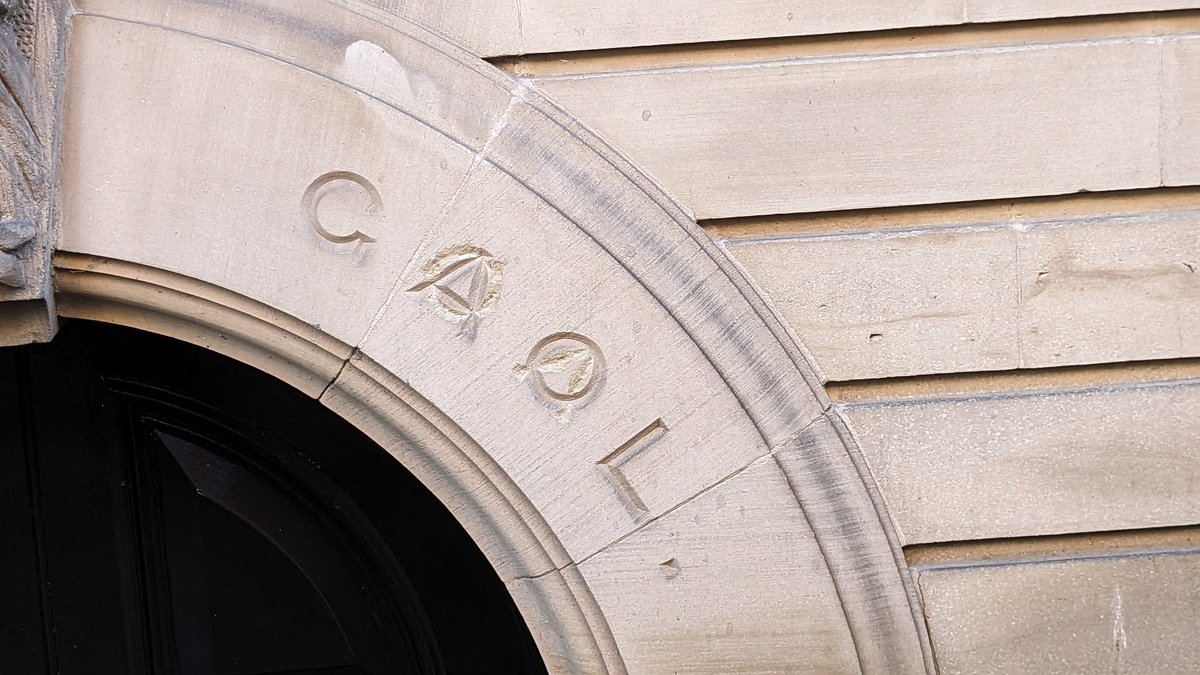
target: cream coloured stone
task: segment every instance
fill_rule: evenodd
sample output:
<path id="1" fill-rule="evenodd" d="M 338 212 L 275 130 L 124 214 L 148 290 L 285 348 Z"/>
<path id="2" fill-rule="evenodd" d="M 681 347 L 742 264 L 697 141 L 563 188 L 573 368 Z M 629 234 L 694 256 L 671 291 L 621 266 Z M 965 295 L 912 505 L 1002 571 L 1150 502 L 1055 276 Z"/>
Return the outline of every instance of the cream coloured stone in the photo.
<path id="1" fill-rule="evenodd" d="M 847 380 L 926 373 L 1014 368 L 1019 364 L 1015 347 L 1019 334 L 1016 283 L 1018 234 L 1010 230 L 962 228 L 920 232 L 862 233 L 797 238 L 729 241 L 724 245 L 810 349 L 828 380 Z"/>
<path id="2" fill-rule="evenodd" d="M 1020 350 L 1022 366 L 1037 367 L 1200 356 L 1200 210 L 1181 213 L 1058 223 L 1033 227 L 1020 233 Z"/>
<path id="3" fill-rule="evenodd" d="M 682 671 L 700 673 L 858 673 L 858 664 L 834 586 L 829 583 L 820 551 L 775 459 L 764 458 L 581 565 L 582 572 L 612 624 L 630 671 L 653 673 Z M 760 541 L 776 541 L 780 556 L 758 547 Z M 734 588 L 723 581 L 732 575 L 744 581 Z"/>
<path id="4" fill-rule="evenodd" d="M 427 226 L 461 182 L 473 157 L 468 151 L 376 100 L 300 69 L 217 42 L 133 24 L 83 16 L 77 20 L 72 41 L 72 75 L 79 84 L 69 96 L 64 155 L 64 212 L 59 248 L 148 264 L 217 283 L 311 322 L 346 343 L 356 344 L 390 289 L 395 270 L 407 264 Z M 307 200 L 317 182 L 332 174 L 333 180 L 317 190 L 339 190 Z M 400 156 L 379 142 L 381 136 L 405 147 Z M 360 231 L 371 240 L 331 241 Z M 323 282 L 315 289 L 305 282 L 318 269 Z M 162 82 L 182 80 L 194 83 L 188 87 L 163 87 Z M 148 52 L 156 56 L 150 63 L 136 57 Z"/>
<path id="5" fill-rule="evenodd" d="M 350 89 L 333 98 L 364 98 L 384 105 L 473 152 L 480 149 L 499 123 L 511 95 L 512 83 L 492 68 L 439 41 L 436 35 L 384 10 L 353 0 L 244 0 L 228 3 L 218 13 L 206 2 L 186 0 L 79 0 L 75 5 L 83 24 L 88 16 L 161 28 L 247 50 L 288 70 L 297 69 L 327 80 L 326 86 L 344 85 Z M 404 130 L 382 122 L 364 127 L 345 112 L 327 119 L 338 120 L 361 133 Z M 209 42 L 192 43 L 192 55 L 203 54 Z M 464 91 L 477 105 L 461 105 Z M 353 5 L 354 13 L 338 7 L 342 4 Z M 220 101 L 220 88 L 211 93 Z"/>
<path id="6" fill-rule="evenodd" d="M 485 57 L 519 53 L 523 52 L 521 29 L 522 10 L 520 0 L 458 0 L 454 2 L 443 2 L 436 0 L 359 0 L 363 3 L 377 6 L 440 34 L 477 55 Z"/>
<path id="7" fill-rule="evenodd" d="M 1031 222 L 1027 223 L 963 225 L 898 231 L 873 231 L 763 239 L 728 240 L 725 246 L 813 352 L 827 378 L 837 381 L 951 372 L 980 371 L 1200 356 L 1200 230 L 1200 211 Z"/>
<path id="8" fill-rule="evenodd" d="M 450 4 L 416 0 L 364 0 L 413 20 L 440 33 L 478 55 L 486 57 L 557 52 L 846 33 L 965 24 L 1196 8 L 1196 0 L 1072 0 L 1050 3 L 1033 0 L 1000 3 L 995 0 L 873 0 L 856 4 L 852 12 L 837 3 L 817 0 L 727 0 L 723 2 L 666 1 L 657 3 L 613 2 L 602 0 L 521 0 L 519 4 L 514 0 L 462 0 Z"/>
<path id="9" fill-rule="evenodd" d="M 665 306 L 731 388 L 770 447 L 787 442 L 823 412 L 828 402 L 807 353 L 796 346 L 782 325 L 735 266 L 680 207 L 670 201 L 649 177 L 625 165 L 623 157 L 576 120 L 552 106 L 515 105 L 509 110 L 508 121 L 486 151 L 490 161 L 561 211 L 568 212 L 575 225 L 634 275 L 658 303 Z M 647 198 L 633 200 L 622 198 L 632 187 Z M 763 349 L 761 345 L 779 343 L 789 346 L 778 352 Z M 666 228 L 647 227 L 648 223 L 672 223 Z M 740 303 L 729 303 L 725 293 L 744 300 Z M 590 164 L 586 172 L 574 167 L 579 164 Z M 539 98 L 528 91 L 529 101 Z"/>
<path id="10" fill-rule="evenodd" d="M 518 604 L 564 607 L 569 607 L 577 610 L 573 617 L 552 616 L 526 621 L 531 633 L 539 645 L 547 670 L 552 673 L 627 672 L 621 653 L 608 632 L 602 628 L 605 619 L 596 606 L 589 590 L 575 566 L 571 564 L 547 574 L 531 577 L 520 577 L 506 583 L 509 592 Z"/>
<path id="11" fill-rule="evenodd" d="M 1200 558 L 1192 551 L 1145 556 L 1140 555 L 923 570 L 918 577 L 941 674 L 1029 673 L 1192 673 L 1200 659 L 1200 625 L 1196 620 L 1196 608 L 1200 601 Z"/>
<path id="12" fill-rule="evenodd" d="M 1200 37 L 1170 39 L 1165 43 L 1163 63 L 1164 74 L 1163 147 L 1163 175 L 1162 180 L 1165 185 L 1193 185 L 1200 182 Z"/>
<path id="13" fill-rule="evenodd" d="M 988 22 L 1015 21 L 1039 18 L 1098 15 L 1183 9 L 1197 8 L 1196 0 L 1062 0 L 1052 3 L 1041 2 L 1037 0 L 1008 0 L 1001 2 L 994 0 L 963 0 L 963 14 L 966 20 L 972 22 Z"/>
<path id="14" fill-rule="evenodd" d="M 734 0 L 722 2 L 697 2 L 686 0 L 668 0 L 656 3 L 614 2 L 603 0 L 522 0 L 523 46 L 526 53 L 557 52 L 651 45 L 717 41 L 876 30 L 892 28 L 960 23 L 962 15 L 961 0 L 871 0 L 857 4 L 852 12 L 839 4 L 812 0 L 793 1 L 775 0 Z"/>
<path id="15" fill-rule="evenodd" d="M 415 258 L 422 263 L 457 245 L 469 244 L 490 253 L 503 267 L 503 285 L 496 308 L 480 317 L 474 338 L 444 314 L 438 301 L 415 289 L 424 277 L 414 264 L 402 273 L 396 290 L 360 350 L 421 392 L 467 431 L 522 487 L 561 538 L 574 559 L 579 561 L 769 451 L 762 438 L 749 427 L 735 398 L 721 392 L 720 379 L 664 309 L 639 293 L 634 281 L 620 274 L 618 264 L 558 213 L 509 176 L 483 162 L 463 187 L 462 197 L 446 210 Z M 585 380 L 595 379 L 595 388 L 576 401 L 557 401 L 552 394 L 569 392 L 564 381 L 546 380 L 534 355 L 539 340 L 568 332 L 592 343 L 572 342 L 578 350 L 600 354 L 593 364 L 563 362 Z M 659 420 L 663 426 L 607 464 L 603 460 Z M 426 336 L 422 340 L 401 339 L 406 335 Z"/>
<path id="16" fill-rule="evenodd" d="M 1159 62 L 1162 48 L 1158 37 L 856 57 L 845 57 L 636 71 L 536 79 L 531 82 L 632 157 L 703 218 L 903 205 L 1157 186 L 1159 182 Z"/>
<path id="17" fill-rule="evenodd" d="M 885 401 L 838 406 L 856 437 L 905 545 L 933 542 L 958 541 L 1192 524 L 1200 517 L 1200 461 L 1193 449 L 1200 434 L 1200 388 L 1195 381 L 1063 391 L 997 394 L 889 402 Z"/>

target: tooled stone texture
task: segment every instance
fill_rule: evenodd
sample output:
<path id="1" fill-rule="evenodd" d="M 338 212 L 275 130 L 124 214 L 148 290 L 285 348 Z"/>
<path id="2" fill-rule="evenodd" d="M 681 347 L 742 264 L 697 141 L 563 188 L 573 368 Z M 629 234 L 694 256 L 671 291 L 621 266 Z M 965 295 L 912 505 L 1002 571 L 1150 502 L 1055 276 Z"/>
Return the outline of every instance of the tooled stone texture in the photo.
<path id="1" fill-rule="evenodd" d="M 30 220 L 9 220 L 0 223 L 0 285 L 19 288 L 25 285 L 25 274 L 20 260 L 14 253 L 33 239 L 36 233 L 36 228 Z"/>
<path id="2" fill-rule="evenodd" d="M 4 180 L 0 181 L 0 287 L 21 288 L 27 283 L 26 263 L 19 254 L 36 236 L 39 222 L 44 218 L 45 161 L 42 145 L 30 116 L 36 115 L 37 105 L 33 73 L 29 62 L 20 49 L 13 27 L 13 17 L 18 18 L 20 8 L 15 0 L 0 0 L 0 85 L 0 173 L 4 173 Z"/>

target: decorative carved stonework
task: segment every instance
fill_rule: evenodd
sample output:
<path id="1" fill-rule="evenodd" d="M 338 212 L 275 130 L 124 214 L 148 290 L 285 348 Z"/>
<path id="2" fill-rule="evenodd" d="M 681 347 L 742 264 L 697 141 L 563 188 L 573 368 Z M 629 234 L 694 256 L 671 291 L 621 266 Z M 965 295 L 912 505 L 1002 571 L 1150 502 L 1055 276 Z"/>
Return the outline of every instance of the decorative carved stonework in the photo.
<path id="1" fill-rule="evenodd" d="M 36 227 L 31 220 L 13 219 L 0 222 L 0 285 L 12 288 L 22 288 L 25 284 L 25 276 L 21 260 L 16 255 L 20 249 L 33 240 L 36 235 Z"/>
<path id="2" fill-rule="evenodd" d="M 12 26 L 12 30 L 15 35 L 18 46 L 27 58 L 32 59 L 34 37 L 33 6 L 34 0 L 0 0 L 0 20 Z"/>
<path id="3" fill-rule="evenodd" d="M 52 110 L 61 54 L 59 39 L 61 4 L 44 0 L 0 0 L 0 175 L 0 302 L 20 302 L 0 310 L 0 344 L 49 338 L 54 332 L 54 314 L 50 287 L 51 165 L 53 123 L 47 111 Z M 41 329 L 29 328 L 37 323 Z"/>
<path id="4" fill-rule="evenodd" d="M 34 129 L 39 103 L 31 62 L 19 43 L 15 30 L 17 20 L 27 18 L 19 11 L 26 10 L 17 0 L 0 0 L 0 12 L 4 16 L 0 34 L 0 144 L 0 167 L 5 177 L 0 183 L 0 253 L 0 282 L 11 287 L 24 286 L 23 271 L 14 254 L 36 235 L 35 224 L 40 224 L 44 217 L 46 188 L 45 184 L 46 168 L 45 155 L 42 143 Z"/>

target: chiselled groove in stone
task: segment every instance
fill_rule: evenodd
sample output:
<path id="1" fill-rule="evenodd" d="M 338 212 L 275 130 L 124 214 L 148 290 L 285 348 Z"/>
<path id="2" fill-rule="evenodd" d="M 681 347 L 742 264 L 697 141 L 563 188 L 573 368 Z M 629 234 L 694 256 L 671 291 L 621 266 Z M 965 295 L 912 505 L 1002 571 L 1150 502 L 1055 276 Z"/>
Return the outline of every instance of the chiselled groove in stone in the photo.
<path id="1" fill-rule="evenodd" d="M 914 545 L 905 547 L 904 552 L 911 568 L 915 570 L 939 568 L 999 566 L 1032 562 L 1075 560 L 1164 553 L 1200 553 L 1200 525 L 1103 532 L 1096 532 Z"/>
<path id="2" fill-rule="evenodd" d="M 424 280 L 408 288 L 408 292 L 428 296 L 448 320 L 460 324 L 460 334 L 471 340 L 475 338 L 482 317 L 495 308 L 500 299 L 504 283 L 503 263 L 486 250 L 472 245 L 462 244 L 443 249 L 423 266 Z"/>
<path id="3" fill-rule="evenodd" d="M 338 193 L 356 190 L 364 192 L 370 202 L 364 212 L 370 216 L 383 208 L 382 198 L 373 184 L 362 176 L 349 171 L 333 171 L 320 176 L 307 188 L 302 198 L 302 204 L 312 229 L 329 242 L 337 244 L 361 244 L 376 243 L 375 238 L 357 229 L 347 234 L 341 235 L 335 234 L 322 220 L 320 213 L 320 205 L 323 200 Z"/>
<path id="4" fill-rule="evenodd" d="M 1045 3 L 1042 12 L 1019 9 L 1009 17 L 966 22 L 957 18 L 923 25 L 898 22 L 827 32 L 742 36 L 727 32 L 710 40 L 655 44 L 644 36 L 641 44 L 613 45 L 586 44 L 577 50 L 535 49 L 528 54 L 495 56 L 488 59 L 499 68 L 520 77 L 540 78 L 702 67 L 714 67 L 755 62 L 863 56 L 921 51 L 970 50 L 1002 44 L 1021 44 L 1050 41 L 1091 41 L 1141 35 L 1149 33 L 1189 34 L 1195 31 L 1199 14 L 1193 9 L 1160 10 L 1147 4 L 1140 13 L 1126 1 L 1121 15 L 1114 15 L 1110 9 L 1099 13 L 1096 0 L 1075 7 L 1088 7 L 1083 13 Z M 881 6 L 894 5 L 900 13 L 911 17 L 911 7 L 885 1 Z M 981 0 L 1002 14 L 1004 3 Z M 744 11 L 759 14 L 760 5 L 746 5 Z M 732 26 L 738 21 L 726 16 L 721 23 Z M 835 12 L 839 17 L 848 18 L 852 12 Z M 685 23 L 695 24 L 698 19 L 690 15 Z M 938 3 L 923 2 L 927 7 Z"/>
<path id="5" fill-rule="evenodd" d="M 577 333 L 564 332 L 553 334 L 539 341 L 531 351 L 524 366 L 519 368 L 521 376 L 528 375 L 533 389 L 547 401 L 562 404 L 578 402 L 595 392 L 603 381 L 605 370 L 605 361 L 600 347 L 591 339 Z"/>
<path id="6" fill-rule="evenodd" d="M 1147 214 L 1193 210 L 1200 199 L 1200 187 L 1184 186 L 1125 190 L 909 206 L 894 206 L 838 211 L 739 217 L 706 220 L 699 223 L 712 238 L 734 242 L 738 240 L 811 237 L 838 234 L 969 227 L 1001 223 L 1028 223 L 1105 218 L 1118 214 Z"/>
<path id="7" fill-rule="evenodd" d="M 608 470 L 609 477 L 625 501 L 636 514 L 646 513 L 649 509 L 631 484 L 622 467 L 629 458 L 643 451 L 666 433 L 667 428 L 660 417 L 596 463 Z"/>
<path id="8" fill-rule="evenodd" d="M 1105 388 L 1119 388 L 1200 379 L 1200 357 L 1147 361 L 1138 361 L 987 372 L 913 376 L 827 383 L 827 389 L 834 402 L 843 405 L 998 395 L 1019 393 L 1064 392 Z"/>

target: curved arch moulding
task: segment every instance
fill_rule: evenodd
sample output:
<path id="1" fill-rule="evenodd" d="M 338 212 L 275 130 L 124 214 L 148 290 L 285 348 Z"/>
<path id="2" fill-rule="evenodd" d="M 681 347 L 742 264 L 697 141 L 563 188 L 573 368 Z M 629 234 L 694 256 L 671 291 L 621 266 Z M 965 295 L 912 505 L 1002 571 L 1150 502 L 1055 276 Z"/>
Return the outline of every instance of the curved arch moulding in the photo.
<path id="1" fill-rule="evenodd" d="M 274 373 L 357 424 L 431 487 L 467 527 L 510 587 L 552 672 L 919 672 L 928 666 L 906 574 L 866 473 L 804 358 L 731 264 L 661 190 L 571 117 L 496 69 L 414 25 L 368 5 L 302 0 L 77 0 L 70 27 L 64 107 L 56 285 L 61 314 L 124 323 L 202 343 Z"/>

